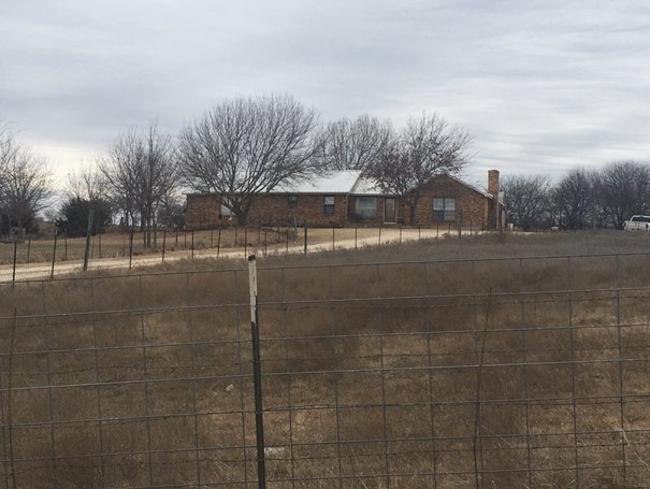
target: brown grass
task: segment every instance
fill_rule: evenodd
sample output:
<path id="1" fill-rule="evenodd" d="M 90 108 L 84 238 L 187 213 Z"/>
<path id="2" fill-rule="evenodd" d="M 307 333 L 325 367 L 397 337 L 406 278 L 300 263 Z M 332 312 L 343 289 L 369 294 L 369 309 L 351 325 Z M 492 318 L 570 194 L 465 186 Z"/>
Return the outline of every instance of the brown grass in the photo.
<path id="1" fill-rule="evenodd" d="M 270 257 L 260 263 L 261 325 L 268 474 L 272 488 L 477 488 L 554 488 L 605 488 L 644 487 L 650 479 L 648 364 L 650 341 L 647 271 L 650 257 L 644 253 L 646 235 L 592 233 L 567 235 L 491 236 L 308 256 Z M 0 298 L 1 324 L 3 436 L 0 486 L 16 477 L 17 487 L 98 488 L 102 487 L 199 486 L 251 487 L 255 476 L 254 424 L 247 304 L 247 278 L 241 262 L 205 260 L 157 268 L 155 275 L 106 274 L 89 279 L 34 282 L 4 287 Z M 616 252 L 621 256 L 521 259 L 517 257 L 579 255 Z M 19 317 L 14 331 L 11 315 L 15 306 Z M 11 420 L 7 396 L 11 378 Z"/>
<path id="2" fill-rule="evenodd" d="M 285 243 L 288 234 L 285 229 L 269 229 L 255 228 L 245 229 L 223 228 L 220 234 L 218 229 L 210 230 L 198 230 L 194 232 L 194 249 L 199 251 L 208 249 L 244 247 L 244 242 L 250 246 L 263 247 L 265 243 L 269 246 Z M 152 237 L 153 245 L 149 248 L 144 247 L 142 233 L 135 233 L 133 239 L 133 252 L 134 256 L 162 254 L 163 243 L 167 252 L 184 251 L 190 252 L 192 248 L 192 231 L 168 231 L 165 236 L 161 230 Z M 130 249 L 130 234 L 123 232 L 113 232 L 94 236 L 92 240 L 91 259 L 128 257 Z M 51 262 L 54 251 L 54 239 L 41 236 L 30 240 L 26 239 L 18 244 L 17 253 L 17 264 Z M 82 260 L 85 250 L 85 238 L 67 238 L 62 235 L 57 238 L 55 259 L 58 261 Z M 0 265 L 13 263 L 14 242 L 0 242 Z M 295 233 L 289 231 L 290 243 L 296 241 Z"/>

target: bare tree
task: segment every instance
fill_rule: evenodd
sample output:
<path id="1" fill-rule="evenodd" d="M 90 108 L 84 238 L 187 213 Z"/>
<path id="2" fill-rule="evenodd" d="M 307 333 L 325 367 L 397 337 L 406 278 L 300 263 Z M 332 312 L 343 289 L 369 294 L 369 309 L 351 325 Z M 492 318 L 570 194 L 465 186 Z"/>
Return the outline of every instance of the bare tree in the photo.
<path id="1" fill-rule="evenodd" d="M 68 175 L 68 192 L 71 197 L 93 201 L 91 200 L 107 199 L 107 190 L 106 179 L 98 167 L 82 166 L 80 168 L 70 171 Z"/>
<path id="2" fill-rule="evenodd" d="M 52 194 L 50 188 L 50 176 L 45 161 L 31 152 L 28 148 L 19 145 L 11 134 L 6 133 L 0 139 L 0 202 L 0 214 L 4 215 L 5 224 L 9 227 L 14 226 L 20 229 L 32 227 L 36 214 L 46 206 L 48 200 Z"/>
<path id="3" fill-rule="evenodd" d="M 604 216 L 614 227 L 621 229 L 625 221 L 633 214 L 647 214 L 650 210 L 650 167 L 641 163 L 629 161 L 611 163 L 600 172 L 597 192 Z"/>
<path id="4" fill-rule="evenodd" d="M 530 176 L 520 175 L 506 178 L 502 184 L 502 188 L 505 196 L 505 205 L 509 219 L 516 226 L 526 231 L 540 227 L 549 220 L 550 216 L 549 207 L 549 199 L 550 185 L 547 177 L 536 175 Z"/>
<path id="5" fill-rule="evenodd" d="M 259 195 L 272 190 L 282 183 L 309 175 L 319 169 L 316 156 L 320 146 L 314 133 L 316 126 L 316 112 L 289 96 L 269 96 L 267 97 L 226 100 L 185 128 L 180 137 L 180 163 L 187 185 L 194 190 L 214 192 L 222 196 L 224 205 L 234 213 L 240 223 L 245 223 L 252 204 Z"/>
<path id="6" fill-rule="evenodd" d="M 591 216 L 593 222 L 593 215 L 595 206 L 594 179 L 591 173 L 583 169 L 574 169 L 561 179 L 555 187 L 550 191 L 550 199 L 553 209 L 558 215 L 561 226 L 574 230 L 583 229 L 589 225 L 589 219 Z"/>
<path id="7" fill-rule="evenodd" d="M 447 123 L 436 115 L 424 115 L 417 119 L 411 118 L 403 129 L 391 138 L 383 150 L 379 159 L 369 167 L 367 173 L 376 179 L 383 191 L 397 195 L 409 207 L 409 222 L 415 224 L 416 207 L 420 199 L 422 186 L 436 176 L 447 173 L 451 174 L 458 173 L 466 163 L 466 151 L 470 141 L 468 134 L 461 130 L 449 127 Z"/>
<path id="8" fill-rule="evenodd" d="M 390 123 L 367 115 L 363 115 L 354 120 L 345 118 L 329 123 L 321 135 L 323 139 L 322 152 L 325 167 L 335 170 L 364 170 L 376 162 L 384 151 L 391 138 L 392 129 Z"/>
<path id="9" fill-rule="evenodd" d="M 148 128 L 146 132 L 132 130 L 125 135 L 118 138 L 105 157 L 100 160 L 99 166 L 113 201 L 125 213 L 126 221 L 133 223 L 136 217 L 139 216 L 145 246 L 151 246 L 152 227 L 155 223 L 158 208 L 168 195 L 176 189 L 179 179 L 176 162 L 175 148 L 170 137 L 159 133 L 157 126 L 154 122 Z"/>
<path id="10" fill-rule="evenodd" d="M 0 196 L 6 184 L 7 178 L 7 172 L 10 165 L 15 159 L 18 151 L 18 147 L 13 138 L 1 125 L 0 128 Z"/>

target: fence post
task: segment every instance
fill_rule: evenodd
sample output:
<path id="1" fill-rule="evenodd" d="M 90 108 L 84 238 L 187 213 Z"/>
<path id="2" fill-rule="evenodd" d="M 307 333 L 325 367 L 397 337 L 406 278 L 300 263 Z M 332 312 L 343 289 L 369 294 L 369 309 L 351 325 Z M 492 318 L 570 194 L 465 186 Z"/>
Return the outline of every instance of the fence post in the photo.
<path id="1" fill-rule="evenodd" d="M 267 232 L 265 229 L 264 234 L 264 244 L 263 242 L 264 250 L 264 254 L 265 258 L 267 255 Z"/>
<path id="2" fill-rule="evenodd" d="M 50 278 L 53 279 L 54 275 L 54 271 L 55 265 L 56 256 L 57 242 L 58 230 L 55 229 L 54 236 L 54 241 L 52 257 L 52 261 Z"/>
<path id="3" fill-rule="evenodd" d="M 131 225 L 129 236 L 129 270 L 131 270 L 132 266 L 133 246 L 133 240 L 134 234 L 133 225 Z"/>
<path id="4" fill-rule="evenodd" d="M 220 250 L 221 235 L 222 229 L 220 226 L 218 230 L 217 249 L 217 258 L 219 258 Z"/>
<path id="5" fill-rule="evenodd" d="M 30 262 L 31 244 L 32 237 L 31 232 L 28 236 L 27 250 L 27 254 L 26 261 L 28 263 Z"/>
<path id="6" fill-rule="evenodd" d="M 83 270 L 85 273 L 88 269 L 88 264 L 91 245 L 91 241 L 93 225 L 94 217 L 94 209 L 90 208 L 89 213 L 87 227 L 87 234 L 85 244 L 83 263 Z"/>
<path id="7" fill-rule="evenodd" d="M 358 226 L 355 226 L 355 246 L 354 244 L 355 250 L 358 249 Z"/>
<path id="8" fill-rule="evenodd" d="M 102 256 L 102 231 L 103 230 L 99 229 L 98 234 L 98 251 L 99 257 L 101 260 Z"/>
<path id="9" fill-rule="evenodd" d="M 259 313 L 257 301 L 258 292 L 257 289 L 257 281 L 256 258 L 255 255 L 248 256 L 250 308 L 253 370 L 256 433 L 257 469 L 258 479 L 258 489 L 266 489 L 264 427 L 261 363 L 259 325 Z"/>
<path id="10" fill-rule="evenodd" d="M 67 261 L 68 257 L 68 238 L 67 234 L 68 233 L 64 234 L 64 261 Z"/>
<path id="11" fill-rule="evenodd" d="M 421 240 L 421 226 L 422 225 L 418 224 L 418 244 Z"/>
<path id="12" fill-rule="evenodd" d="M 178 226 L 176 226 L 175 231 L 175 248 L 178 248 L 178 238 L 179 234 L 178 230 Z"/>
<path id="13" fill-rule="evenodd" d="M 307 254 L 308 240 L 308 227 L 307 220 L 305 220 L 304 223 L 304 252 L 305 256 Z"/>
<path id="14" fill-rule="evenodd" d="M 194 230 L 192 230 L 191 233 L 191 258 L 194 259 Z"/>
<path id="15" fill-rule="evenodd" d="M 286 243 L 285 254 L 288 254 L 289 252 L 289 238 L 290 228 L 288 225 L 286 233 Z"/>
<path id="16" fill-rule="evenodd" d="M 400 224 L 399 229 L 399 243 L 402 244 L 402 227 Z"/>
<path id="17" fill-rule="evenodd" d="M 164 229 L 163 231 L 163 235 L 162 254 L 162 261 L 163 263 L 165 259 L 166 247 L 166 229 Z"/>
<path id="18" fill-rule="evenodd" d="M 332 249 L 334 252 L 335 248 L 335 229 L 336 228 L 332 227 Z"/>
<path id="19" fill-rule="evenodd" d="M 246 259 L 247 255 L 248 257 L 247 250 L 248 241 L 247 238 L 247 228 L 248 230 L 247 224 L 244 229 L 244 258 Z"/>
<path id="20" fill-rule="evenodd" d="M 210 248 L 213 248 L 214 229 L 211 229 L 210 233 Z"/>
<path id="21" fill-rule="evenodd" d="M 18 237 L 17 235 L 14 239 L 13 260 L 12 281 L 12 289 L 15 285 L 16 269 L 17 255 Z"/>
<path id="22" fill-rule="evenodd" d="M 380 224 L 379 228 L 378 237 L 378 246 L 382 245 L 381 244 L 381 235 L 382 227 Z"/>

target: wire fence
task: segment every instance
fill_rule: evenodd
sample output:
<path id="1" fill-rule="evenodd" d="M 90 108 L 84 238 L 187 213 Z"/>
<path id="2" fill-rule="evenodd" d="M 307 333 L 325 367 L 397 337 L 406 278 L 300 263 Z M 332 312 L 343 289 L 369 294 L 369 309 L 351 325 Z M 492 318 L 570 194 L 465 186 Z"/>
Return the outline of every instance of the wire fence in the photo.
<path id="1" fill-rule="evenodd" d="M 648 379 L 650 356 L 650 284 L 643 271 L 650 260 L 647 254 L 483 260 L 430 261 L 260 268 L 257 272 L 256 314 L 251 317 L 249 270 L 240 266 L 222 270 L 75 278 L 21 282 L 3 288 L 0 300 L 0 487 L 105 488 L 267 487 L 272 488 L 534 488 L 650 488 L 650 393 Z M 256 356 L 251 319 L 259 334 L 260 382 L 255 382 L 253 366 Z M 260 412 L 263 416 L 264 442 L 260 448 Z"/>
<path id="2" fill-rule="evenodd" d="M 32 239 L 31 234 L 21 241 L 17 235 L 9 241 L 0 242 L 0 265 L 9 265 L 4 271 L 0 267 L 0 281 L 17 281 L 33 275 L 54 277 L 58 273 L 69 273 L 83 264 L 83 270 L 107 268 L 131 268 L 138 265 L 150 265 L 167 261 L 201 257 L 246 259 L 251 252 L 264 256 L 364 248 L 432 240 L 473 236 L 485 231 L 480 228 L 448 222 L 424 226 L 406 226 L 398 225 L 370 227 L 310 227 L 307 221 L 300 227 L 236 226 L 190 229 L 155 229 L 150 231 L 150 239 L 148 245 L 142 240 L 145 234 L 131 228 L 123 232 L 105 233 L 100 232 L 90 237 L 80 237 L 70 238 L 66 235 L 55 233 L 51 239 Z"/>

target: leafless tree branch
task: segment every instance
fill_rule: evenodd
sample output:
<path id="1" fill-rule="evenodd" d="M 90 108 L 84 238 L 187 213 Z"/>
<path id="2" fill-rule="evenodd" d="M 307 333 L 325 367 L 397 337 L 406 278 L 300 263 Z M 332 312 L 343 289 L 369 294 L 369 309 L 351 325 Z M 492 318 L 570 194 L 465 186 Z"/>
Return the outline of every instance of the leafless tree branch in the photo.
<path id="1" fill-rule="evenodd" d="M 193 190 L 214 192 L 224 197 L 224 204 L 228 206 L 241 222 L 245 222 L 252 203 L 258 195 L 272 190 L 282 183 L 304 177 L 318 171 L 320 167 L 316 157 L 320 144 L 314 135 L 317 117 L 315 110 L 307 108 L 290 96 L 270 96 L 265 97 L 229 100 L 222 102 L 205 115 L 186 127 L 180 137 L 180 163 L 185 181 Z"/>

